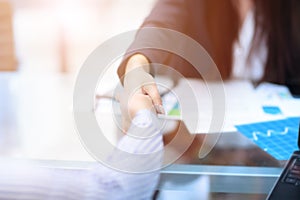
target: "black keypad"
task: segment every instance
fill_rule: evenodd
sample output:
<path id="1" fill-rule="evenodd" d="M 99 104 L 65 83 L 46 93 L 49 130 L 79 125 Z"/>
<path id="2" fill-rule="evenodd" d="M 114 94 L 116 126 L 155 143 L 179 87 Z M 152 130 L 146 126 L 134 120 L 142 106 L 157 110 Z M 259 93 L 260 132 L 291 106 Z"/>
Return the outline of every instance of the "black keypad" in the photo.
<path id="1" fill-rule="evenodd" d="M 289 183 L 287 184 L 292 184 L 296 186 L 300 186 L 300 159 L 299 158 L 295 159 L 292 163 L 292 166 L 291 166 L 286 174 L 286 176 L 284 178 L 284 182 Z"/>

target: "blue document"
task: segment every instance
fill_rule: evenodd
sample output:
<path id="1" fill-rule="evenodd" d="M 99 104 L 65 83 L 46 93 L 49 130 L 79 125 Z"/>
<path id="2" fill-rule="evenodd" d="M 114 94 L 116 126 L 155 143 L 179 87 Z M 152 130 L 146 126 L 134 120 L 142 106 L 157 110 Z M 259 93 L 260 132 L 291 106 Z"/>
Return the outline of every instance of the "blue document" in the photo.
<path id="1" fill-rule="evenodd" d="M 300 117 L 293 117 L 285 119 L 265 122 L 264 122 L 241 125 L 236 126 L 237 130 L 244 135 L 250 139 L 262 149 L 271 155 L 275 158 L 279 160 L 288 160 L 292 153 L 298 148 L 297 143 L 298 132 Z"/>

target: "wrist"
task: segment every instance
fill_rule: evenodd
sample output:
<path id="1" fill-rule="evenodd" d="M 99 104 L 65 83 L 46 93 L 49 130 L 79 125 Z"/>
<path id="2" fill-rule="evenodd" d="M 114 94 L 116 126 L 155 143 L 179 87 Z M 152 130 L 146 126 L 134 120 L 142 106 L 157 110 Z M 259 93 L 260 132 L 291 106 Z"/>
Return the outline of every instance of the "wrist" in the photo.
<path id="1" fill-rule="evenodd" d="M 150 71 L 149 61 L 148 60 L 144 55 L 140 54 L 136 54 L 132 56 L 131 56 L 128 61 L 126 66 L 125 73 L 126 74 L 132 70 L 137 68 L 141 68 L 142 69 L 146 72 L 149 73 Z"/>

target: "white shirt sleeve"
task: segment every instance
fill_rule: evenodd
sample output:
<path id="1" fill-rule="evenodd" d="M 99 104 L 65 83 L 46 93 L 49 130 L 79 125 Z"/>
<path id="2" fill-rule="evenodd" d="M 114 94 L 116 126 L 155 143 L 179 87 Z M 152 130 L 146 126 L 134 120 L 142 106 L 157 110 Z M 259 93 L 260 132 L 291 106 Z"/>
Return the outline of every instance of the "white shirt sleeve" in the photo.
<path id="1" fill-rule="evenodd" d="M 0 199 L 20 199 L 25 200 L 46 199 L 65 200 L 63 199 L 79 200 L 86 199 L 90 200 L 103 199 L 151 199 L 159 180 L 159 170 L 162 162 L 163 148 L 162 135 L 158 128 L 157 120 L 156 116 L 149 111 L 143 110 L 137 114 L 127 134 L 119 142 L 115 150 L 104 164 L 98 163 L 91 170 L 72 170 L 45 168 L 39 167 L 30 163 L 19 162 L 11 163 L 0 163 Z"/>
<path id="2" fill-rule="evenodd" d="M 163 145 L 162 134 L 158 126 L 157 118 L 154 114 L 147 110 L 139 111 L 133 120 L 130 128 L 127 133 L 119 142 L 116 149 L 109 158 L 107 164 L 111 165 L 112 168 L 107 168 L 99 170 L 94 170 L 96 179 L 98 180 L 98 187 L 103 193 L 99 196 L 103 196 L 103 199 L 151 199 L 152 196 L 157 186 L 159 179 L 159 171 L 162 164 L 163 154 Z"/>

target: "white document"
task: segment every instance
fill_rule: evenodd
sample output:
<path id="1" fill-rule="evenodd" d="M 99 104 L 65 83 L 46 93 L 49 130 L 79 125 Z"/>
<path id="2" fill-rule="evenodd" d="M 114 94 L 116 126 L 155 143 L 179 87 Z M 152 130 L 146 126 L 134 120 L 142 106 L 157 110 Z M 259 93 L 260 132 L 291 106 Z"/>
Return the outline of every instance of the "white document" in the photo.
<path id="1" fill-rule="evenodd" d="M 241 80 L 233 80 L 222 82 L 207 82 L 197 79 L 181 79 L 176 86 L 167 79 L 159 79 L 160 90 L 164 89 L 164 93 L 168 89 L 172 95 L 164 94 L 168 104 L 164 106 L 167 111 L 171 110 L 176 103 L 173 99 L 169 99 L 169 97 L 176 96 L 180 109 L 180 115 L 174 116 L 167 115 L 165 116 L 159 115 L 160 118 L 174 119 L 183 120 L 191 133 L 217 133 L 232 132 L 236 131 L 235 125 L 259 122 L 280 119 L 291 116 L 300 116 L 300 100 L 294 99 L 289 95 L 289 91 L 284 87 L 266 83 L 260 85 L 256 90 L 249 81 Z M 97 102 L 99 103 L 97 111 L 102 113 L 116 112 L 119 116 L 118 109 L 112 109 L 108 104 L 109 100 L 105 98 Z M 282 114 L 278 115 L 271 115 L 264 112 L 262 107 L 266 105 L 273 105 L 277 106 L 282 110 Z"/>
<path id="2" fill-rule="evenodd" d="M 246 81 L 234 80 L 223 82 L 205 82 L 198 79 L 184 79 L 186 80 L 181 80 L 179 84 L 173 91 L 178 97 L 181 109 L 182 118 L 191 133 L 210 133 L 231 132 L 236 131 L 235 125 L 249 123 L 258 122 L 282 118 L 282 116 L 274 116 L 264 113 L 260 99 L 258 98 L 254 88 L 250 82 Z"/>

